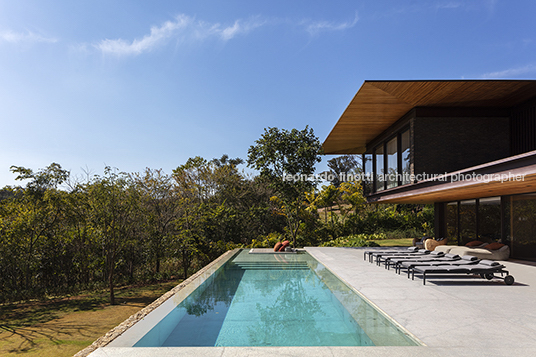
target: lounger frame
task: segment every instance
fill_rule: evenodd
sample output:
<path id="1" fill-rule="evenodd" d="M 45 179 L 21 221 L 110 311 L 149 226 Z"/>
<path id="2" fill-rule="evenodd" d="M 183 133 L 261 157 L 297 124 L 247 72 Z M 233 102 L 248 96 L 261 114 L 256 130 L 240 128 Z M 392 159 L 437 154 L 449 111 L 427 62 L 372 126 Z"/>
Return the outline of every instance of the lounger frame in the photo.
<path id="1" fill-rule="evenodd" d="M 489 280 L 496 278 L 503 279 L 507 285 L 511 285 L 514 283 L 514 279 L 505 268 L 505 265 L 496 265 L 487 267 L 477 264 L 472 267 L 470 263 L 465 265 L 447 265 L 444 270 L 436 269 L 430 271 L 417 267 L 413 268 L 411 276 L 413 281 L 415 276 L 415 272 L 421 273 L 424 286 L 426 282 L 427 275 L 445 274 L 456 275 L 460 274 L 471 275 L 480 275 L 480 277 Z M 502 276 L 496 276 L 499 272 Z M 442 266 L 437 265 L 438 268 Z"/>

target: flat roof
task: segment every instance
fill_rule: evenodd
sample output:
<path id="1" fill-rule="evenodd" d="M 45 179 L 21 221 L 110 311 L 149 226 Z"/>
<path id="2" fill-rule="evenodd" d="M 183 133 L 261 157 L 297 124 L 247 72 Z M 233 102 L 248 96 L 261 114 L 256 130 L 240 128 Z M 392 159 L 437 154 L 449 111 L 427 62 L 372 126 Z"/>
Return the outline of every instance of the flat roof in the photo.
<path id="1" fill-rule="evenodd" d="M 522 103 L 532 98 L 536 92 L 536 80 L 405 80 L 401 81 L 365 81 L 337 122 L 323 144 L 324 154 L 360 154 L 365 152 L 368 143 L 382 133 L 403 116 L 414 108 L 421 107 L 451 108 L 455 107 L 476 108 L 509 108 Z"/>

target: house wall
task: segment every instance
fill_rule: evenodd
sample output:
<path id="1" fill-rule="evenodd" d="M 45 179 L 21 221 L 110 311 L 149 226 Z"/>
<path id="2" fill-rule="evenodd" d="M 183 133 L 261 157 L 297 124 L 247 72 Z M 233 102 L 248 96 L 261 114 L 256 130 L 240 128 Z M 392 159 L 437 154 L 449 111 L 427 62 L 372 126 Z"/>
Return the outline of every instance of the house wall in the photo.
<path id="1" fill-rule="evenodd" d="M 455 171 L 504 158 L 510 156 L 510 125 L 508 117 L 429 117 L 416 115 L 413 119 L 413 154 L 414 174 L 438 174 Z"/>
<path id="2" fill-rule="evenodd" d="M 536 150 L 536 99 L 535 99 L 513 108 L 511 115 L 510 131 L 511 135 L 511 155 L 515 155 L 534 150 Z"/>
<path id="3" fill-rule="evenodd" d="M 476 219 L 471 222 L 473 226 L 472 230 L 476 232 L 474 239 L 487 243 L 497 241 L 510 246 L 510 258 L 536 261 L 536 192 L 518 195 L 500 196 L 500 204 L 488 205 L 485 200 L 498 200 L 499 197 L 475 199 L 475 206 L 469 208 L 474 211 Z M 457 243 L 464 246 L 468 241 L 463 236 L 464 230 L 461 226 L 463 220 L 467 221 L 467 217 L 463 217 L 463 211 L 467 214 L 467 210 L 463 210 L 460 201 L 435 203 L 435 237 L 449 237 L 449 243 Z M 449 235 L 447 231 L 447 220 L 455 227 L 453 235 Z M 448 206 L 454 209 L 455 214 L 449 217 Z"/>

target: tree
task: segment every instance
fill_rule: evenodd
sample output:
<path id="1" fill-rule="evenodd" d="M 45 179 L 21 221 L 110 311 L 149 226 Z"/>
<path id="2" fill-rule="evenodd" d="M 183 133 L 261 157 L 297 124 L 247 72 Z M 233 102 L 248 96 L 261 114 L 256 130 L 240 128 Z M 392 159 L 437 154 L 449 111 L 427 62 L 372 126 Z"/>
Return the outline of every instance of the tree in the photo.
<path id="1" fill-rule="evenodd" d="M 143 213 L 145 223 L 143 229 L 148 242 L 149 254 L 155 264 L 155 273 L 160 273 L 160 268 L 161 260 L 164 256 L 169 246 L 174 227 L 174 221 L 178 218 L 180 207 L 180 201 L 174 194 L 174 183 L 172 177 L 165 174 L 160 170 L 152 170 L 147 168 L 143 176 L 137 174 L 133 175 L 133 182 L 140 195 L 141 204 L 140 209 Z"/>
<path id="2" fill-rule="evenodd" d="M 118 173 L 110 167 L 106 167 L 104 177 L 95 176 L 88 186 L 90 215 L 91 224 L 93 225 L 97 238 L 101 245 L 105 260 L 105 269 L 107 276 L 111 305 L 115 304 L 114 285 L 114 275 L 118 257 L 123 250 L 129 243 L 129 238 L 133 237 L 132 226 L 132 222 L 137 209 L 136 204 L 138 199 L 136 191 L 132 187 L 128 175 L 122 173 Z"/>
<path id="3" fill-rule="evenodd" d="M 227 166 L 232 167 L 236 167 L 236 166 L 244 163 L 244 161 L 240 158 L 238 158 L 230 159 L 228 155 L 224 154 L 220 159 L 215 158 L 210 162 L 212 163 L 217 167 Z"/>
<path id="4" fill-rule="evenodd" d="M 359 166 L 360 157 L 355 155 L 346 155 L 342 156 L 336 157 L 327 161 L 327 165 L 330 169 L 330 173 L 332 177 L 331 184 L 338 188 L 341 182 L 346 181 L 346 177 L 350 174 L 350 175 L 354 175 L 359 173 L 362 171 Z"/>
<path id="5" fill-rule="evenodd" d="M 176 231 L 174 244 L 176 252 L 180 259 L 183 270 L 183 275 L 186 279 L 195 254 L 202 260 L 206 259 L 206 254 L 207 249 L 202 249 L 208 245 L 204 240 L 201 223 L 201 217 L 203 213 L 203 204 L 209 200 L 216 193 L 217 183 L 213 181 L 211 165 L 208 161 L 201 157 L 195 157 L 187 160 L 185 164 L 178 167 L 173 171 L 173 178 L 175 182 L 175 192 L 180 201 L 180 214 L 174 222 Z"/>
<path id="6" fill-rule="evenodd" d="M 311 190 L 315 184 L 315 180 L 311 177 L 315 170 L 315 164 L 321 161 L 321 144 L 319 140 L 314 134 L 313 129 L 306 126 L 304 130 L 293 129 L 289 131 L 284 129 L 272 128 L 265 129 L 264 134 L 249 148 L 247 163 L 249 167 L 260 171 L 260 176 L 267 180 L 276 192 L 277 198 L 272 200 L 277 206 L 279 210 L 286 218 L 289 231 L 293 241 L 293 245 L 296 246 L 296 240 L 301 220 L 301 213 L 304 209 L 305 201 L 305 193 Z"/>
<path id="7" fill-rule="evenodd" d="M 317 203 L 320 207 L 324 208 L 324 213 L 325 217 L 324 220 L 326 224 L 328 221 L 328 211 L 329 209 L 331 223 L 333 226 L 333 219 L 332 208 L 336 201 L 338 200 L 340 193 L 338 189 L 335 185 L 331 184 L 332 185 L 323 186 L 317 197 Z"/>
<path id="8" fill-rule="evenodd" d="M 24 290 L 29 291 L 32 287 L 34 282 L 32 280 L 39 268 L 39 255 L 35 253 L 38 247 L 45 240 L 53 237 L 56 230 L 61 228 L 60 222 L 64 213 L 64 204 L 65 192 L 59 191 L 58 187 L 69 178 L 69 172 L 62 169 L 59 164 L 53 163 L 44 169 L 34 172 L 30 169 L 19 166 L 11 166 L 11 172 L 18 174 L 15 180 L 30 180 L 24 190 L 19 190 L 19 194 L 15 194 L 15 200 L 12 204 L 13 214 L 10 233 L 20 246 L 25 255 L 21 257 L 24 264 Z M 40 275 L 47 273 L 42 271 Z"/>

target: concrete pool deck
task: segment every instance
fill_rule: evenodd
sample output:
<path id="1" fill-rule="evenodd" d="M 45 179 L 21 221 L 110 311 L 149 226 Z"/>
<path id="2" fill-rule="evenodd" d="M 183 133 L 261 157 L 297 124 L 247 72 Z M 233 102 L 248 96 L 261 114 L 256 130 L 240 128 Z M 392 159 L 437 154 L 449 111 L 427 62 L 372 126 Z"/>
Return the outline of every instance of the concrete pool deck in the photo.
<path id="1" fill-rule="evenodd" d="M 420 340 L 426 346 L 406 347 L 192 347 L 144 348 L 102 347 L 91 353 L 91 357 L 152 356 L 286 356 L 387 356 L 391 357 L 406 356 L 508 356 L 533 355 L 536 351 L 536 266 L 527 262 L 511 261 L 503 262 L 517 281 L 511 286 L 504 285 L 504 281 L 451 277 L 430 278 L 425 286 L 419 277 L 413 281 L 405 276 L 363 260 L 363 249 L 345 248 L 321 248 L 311 247 L 304 249 Z"/>
<path id="2" fill-rule="evenodd" d="M 425 349 L 428 356 L 527 356 L 536 354 L 536 267 L 528 262 L 508 261 L 502 262 L 517 281 L 511 286 L 506 286 L 502 280 L 496 279 L 490 281 L 478 278 L 468 278 L 464 276 L 444 276 L 428 280 L 425 286 L 419 277 L 413 281 L 405 276 L 363 260 L 363 251 L 371 249 L 331 248 L 307 248 L 306 250 L 322 263 L 424 343 L 427 347 L 412 347 L 412 350 Z M 393 347 L 390 356 L 406 356 L 404 348 Z"/>

